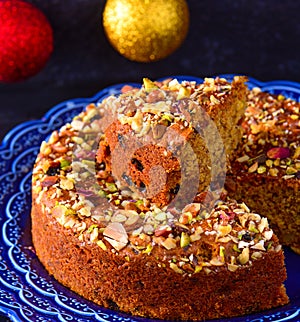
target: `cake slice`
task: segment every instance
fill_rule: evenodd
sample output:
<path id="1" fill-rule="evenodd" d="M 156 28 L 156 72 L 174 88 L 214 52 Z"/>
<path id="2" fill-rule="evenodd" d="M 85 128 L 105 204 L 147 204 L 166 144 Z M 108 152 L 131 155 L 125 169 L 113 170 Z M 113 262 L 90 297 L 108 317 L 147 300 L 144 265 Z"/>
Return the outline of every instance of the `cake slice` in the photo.
<path id="1" fill-rule="evenodd" d="M 194 82 L 184 82 L 180 83 L 176 80 L 169 80 L 162 83 L 155 83 L 145 78 L 142 89 L 129 91 L 118 97 L 110 100 L 110 111 L 112 105 L 115 118 L 104 131 L 104 136 L 101 138 L 97 155 L 97 162 L 111 171 L 119 188 L 126 187 L 133 191 L 133 196 L 138 195 L 146 198 L 160 206 L 168 204 L 174 199 L 180 204 L 183 197 L 185 204 L 188 197 L 191 202 L 195 194 L 200 191 L 220 189 L 223 185 L 226 171 L 226 159 L 230 158 L 240 139 L 242 131 L 239 125 L 244 114 L 246 89 L 244 77 L 235 77 L 231 83 L 221 78 L 207 78 L 201 85 Z"/>
<path id="2" fill-rule="evenodd" d="M 268 217 L 273 228 L 282 243 L 290 247 L 296 252 L 300 254 L 300 222 L 299 218 L 300 212 L 300 120 L 299 115 L 300 103 L 286 97 L 263 92 L 258 87 L 248 91 L 247 100 L 247 108 L 243 125 L 245 132 L 234 161 L 232 163 L 226 179 L 226 186 L 231 196 L 236 199 L 245 201 L 252 209 Z"/>

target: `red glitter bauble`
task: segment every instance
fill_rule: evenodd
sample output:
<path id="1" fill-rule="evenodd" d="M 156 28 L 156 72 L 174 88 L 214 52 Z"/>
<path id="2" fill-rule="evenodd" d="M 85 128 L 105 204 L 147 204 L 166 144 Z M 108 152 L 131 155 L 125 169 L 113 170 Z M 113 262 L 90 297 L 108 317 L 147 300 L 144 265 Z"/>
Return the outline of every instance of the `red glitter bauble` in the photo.
<path id="1" fill-rule="evenodd" d="M 45 15 L 38 9 L 31 4 L 21 0 L 0 0 L 0 82 L 15 82 L 23 80 L 36 74 L 45 66 L 53 50 L 53 31 Z"/>

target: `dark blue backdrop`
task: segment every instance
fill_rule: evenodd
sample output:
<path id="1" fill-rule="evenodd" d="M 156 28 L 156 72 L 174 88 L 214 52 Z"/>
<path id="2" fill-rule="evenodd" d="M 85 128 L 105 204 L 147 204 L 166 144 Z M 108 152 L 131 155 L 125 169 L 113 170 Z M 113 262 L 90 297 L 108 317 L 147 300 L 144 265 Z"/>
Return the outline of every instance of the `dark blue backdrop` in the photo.
<path id="1" fill-rule="evenodd" d="M 30 0 L 45 13 L 53 26 L 55 39 L 55 50 L 47 66 L 36 76 L 22 83 L 9 85 L 0 85 L 0 139 L 14 125 L 32 118 L 39 118 L 53 105 L 65 99 L 81 96 L 90 96 L 105 86 L 124 81 L 139 81 L 146 76 L 154 79 L 165 75 L 183 74 L 203 77 L 223 73 L 242 73 L 263 80 L 282 79 L 300 81 L 300 25 L 299 20 L 300 0 L 241 0 L 237 1 L 227 0 L 188 0 L 191 16 L 190 28 L 188 36 L 182 47 L 166 59 L 155 63 L 145 64 L 132 62 L 119 55 L 110 45 L 105 37 L 101 22 L 102 12 L 105 4 L 105 0 Z"/>

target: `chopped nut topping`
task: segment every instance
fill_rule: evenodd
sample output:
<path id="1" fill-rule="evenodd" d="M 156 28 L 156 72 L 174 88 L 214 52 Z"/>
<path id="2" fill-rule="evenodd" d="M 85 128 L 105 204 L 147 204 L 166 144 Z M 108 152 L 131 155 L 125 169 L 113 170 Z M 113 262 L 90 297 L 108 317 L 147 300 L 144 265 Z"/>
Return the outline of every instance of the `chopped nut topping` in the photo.
<path id="1" fill-rule="evenodd" d="M 189 130 L 189 119 L 178 110 L 178 103 L 171 105 L 175 98 L 183 104 L 187 97 L 194 98 L 204 94 L 209 106 L 222 103 L 223 98 L 231 89 L 231 85 L 223 79 L 206 79 L 204 84 L 198 85 L 188 82 L 180 83 L 174 80 L 163 86 L 144 78 L 144 87 L 141 91 L 127 92 L 119 97 L 109 97 L 97 106 L 92 104 L 61 131 L 53 133 L 48 142 L 42 143 L 37 167 L 33 175 L 40 204 L 47 198 L 53 203 L 58 199 L 56 206 L 43 205 L 60 224 L 76 233 L 80 241 L 98 245 L 103 251 L 120 252 L 125 248 L 123 258 L 129 262 L 136 253 L 143 256 L 157 256 L 158 267 L 170 267 L 175 273 L 192 275 L 200 272 L 210 274 L 219 270 L 222 265 L 232 272 L 251 264 L 251 260 L 259 259 L 266 252 L 280 250 L 266 219 L 252 212 L 245 203 L 240 204 L 228 198 L 224 201 L 223 197 L 210 209 L 198 200 L 187 205 L 182 210 L 154 205 L 141 195 L 122 186 L 111 174 L 111 170 L 105 160 L 110 157 L 99 119 L 110 113 L 115 113 L 122 124 L 126 124 L 138 135 L 148 134 L 157 139 L 164 137 L 166 129 L 179 120 L 183 129 Z M 261 136 L 255 144 L 265 145 L 258 155 L 252 155 L 250 147 L 238 157 L 237 162 L 251 173 L 266 173 L 276 175 L 283 172 L 287 175 L 295 176 L 300 167 L 299 157 L 300 151 L 296 146 L 291 147 L 280 143 L 270 145 L 267 139 Z M 137 171 L 145 171 L 145 166 L 136 157 L 132 157 L 129 164 Z M 132 94 L 135 101 L 129 106 L 126 100 Z M 124 144 L 124 135 L 117 138 L 120 145 Z M 95 151 L 101 148 L 101 161 Z M 209 254 L 206 259 L 202 258 L 202 251 Z M 195 106 L 190 105 L 191 113 L 195 113 Z M 174 196 L 180 189 L 174 185 Z M 172 153 L 164 152 L 166 158 Z M 156 100 L 162 95 L 165 100 Z M 255 132 L 258 127 L 253 123 Z M 268 123 L 269 130 L 273 123 Z M 128 182 L 133 186 L 136 182 Z M 131 179 L 124 177 L 124 181 Z"/>
<path id="2" fill-rule="evenodd" d="M 169 250 L 172 249 L 176 248 L 177 247 L 176 240 L 173 238 L 170 237 L 166 238 L 163 242 L 162 240 L 161 245 L 165 247 L 165 248 Z"/>
<path id="3" fill-rule="evenodd" d="M 149 92 L 153 90 L 153 89 L 157 89 L 158 87 L 156 84 L 149 79 L 147 78 L 143 78 L 143 84 L 146 91 Z"/>
<path id="4" fill-rule="evenodd" d="M 250 247 L 253 249 L 264 251 L 266 250 L 263 244 L 264 243 L 259 242 L 258 243 Z"/>
<path id="5" fill-rule="evenodd" d="M 180 247 L 183 248 L 189 245 L 190 243 L 190 237 L 187 233 L 183 232 L 181 234 L 180 243 Z"/>
<path id="6" fill-rule="evenodd" d="M 240 147 L 236 161 L 236 165 L 233 166 L 240 171 L 244 171 L 261 175 L 269 175 L 272 177 L 282 177 L 286 180 L 295 179 L 299 179 L 299 170 L 296 166 L 300 156 L 299 137 L 299 108 L 300 103 L 281 95 L 276 96 L 268 93 L 251 89 L 248 94 L 248 106 L 246 110 L 243 126 L 245 133 L 243 137 L 243 143 Z M 261 159 L 260 155 L 264 156 Z"/>
<path id="7" fill-rule="evenodd" d="M 227 266 L 229 271 L 234 272 L 240 267 L 237 265 L 228 263 Z"/>
<path id="8" fill-rule="evenodd" d="M 102 240 L 98 240 L 97 243 L 98 246 L 105 251 L 107 251 L 107 248 L 105 244 Z"/>
<path id="9" fill-rule="evenodd" d="M 289 157 L 290 156 L 290 152 L 289 148 L 281 147 L 275 147 L 268 150 L 267 153 L 268 158 L 273 159 L 284 159 Z"/>
<path id="10" fill-rule="evenodd" d="M 104 229 L 103 234 L 105 238 L 115 249 L 119 251 L 120 250 L 126 246 L 128 242 L 128 236 L 126 231 L 121 223 L 116 222 L 112 223 L 111 223 Z"/>
<path id="11" fill-rule="evenodd" d="M 224 262 L 219 260 L 217 257 L 214 257 L 211 261 L 210 259 L 210 264 L 214 266 L 223 266 L 224 264 Z"/>
<path id="12" fill-rule="evenodd" d="M 242 252 L 237 258 L 239 262 L 243 265 L 247 263 L 249 260 L 249 248 L 245 247 L 247 248 L 244 248 Z"/>
<path id="13" fill-rule="evenodd" d="M 253 252 L 251 256 L 252 259 L 258 259 L 262 257 L 263 256 L 261 252 Z"/>
<path id="14" fill-rule="evenodd" d="M 248 155 L 244 155 L 244 156 L 237 158 L 237 161 L 241 163 L 244 162 L 248 161 L 250 159 Z"/>
<path id="15" fill-rule="evenodd" d="M 218 234 L 219 232 L 220 236 L 224 236 L 228 235 L 231 231 L 232 230 L 232 226 L 230 225 L 225 225 L 227 226 L 220 225 L 218 228 Z"/>
<path id="16" fill-rule="evenodd" d="M 182 274 L 185 272 L 183 270 L 179 268 L 176 264 L 171 262 L 170 264 L 170 268 L 174 270 L 176 273 Z"/>

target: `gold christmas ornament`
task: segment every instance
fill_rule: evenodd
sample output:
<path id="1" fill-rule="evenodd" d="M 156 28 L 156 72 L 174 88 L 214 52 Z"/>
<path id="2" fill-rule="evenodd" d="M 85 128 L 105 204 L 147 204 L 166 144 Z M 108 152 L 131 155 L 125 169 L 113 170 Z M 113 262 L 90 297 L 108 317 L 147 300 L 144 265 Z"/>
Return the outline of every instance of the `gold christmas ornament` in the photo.
<path id="1" fill-rule="evenodd" d="M 131 60 L 139 62 L 150 62 L 162 59 L 174 52 L 183 42 L 187 34 L 189 26 L 189 13 L 188 6 L 185 0 L 107 0 L 103 14 L 103 26 L 108 39 L 114 48 L 123 56 Z"/>

